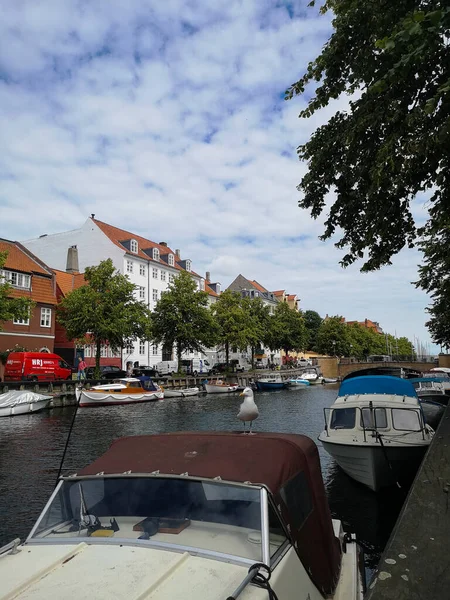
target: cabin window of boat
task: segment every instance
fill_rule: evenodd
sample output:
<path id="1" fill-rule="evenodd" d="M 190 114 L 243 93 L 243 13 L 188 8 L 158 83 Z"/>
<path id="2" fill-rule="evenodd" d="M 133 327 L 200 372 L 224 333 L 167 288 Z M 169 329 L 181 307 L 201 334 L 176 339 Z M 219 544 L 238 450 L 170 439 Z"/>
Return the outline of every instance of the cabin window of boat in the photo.
<path id="1" fill-rule="evenodd" d="M 146 477 L 99 477 L 89 479 L 69 479 L 65 480 L 33 533 L 32 538 L 78 538 L 103 537 L 147 540 L 151 538 L 165 543 L 198 547 L 202 549 L 229 554 L 255 560 L 262 560 L 261 523 L 261 490 L 257 488 L 172 478 Z M 275 530 L 273 548 L 281 542 Z M 107 532 L 98 535 L 95 531 Z"/>
<path id="2" fill-rule="evenodd" d="M 415 410 L 404 409 L 400 409 L 394 408 L 392 411 L 392 417 L 393 425 L 394 429 L 398 430 L 409 431 L 421 431 L 421 424 L 419 418 L 419 412 Z"/>
<path id="3" fill-rule="evenodd" d="M 361 411 L 360 426 L 367 429 L 368 428 L 372 429 L 375 428 L 387 428 L 388 426 L 387 421 L 386 408 L 376 408 L 372 409 L 368 408 L 363 408 Z"/>
<path id="4" fill-rule="evenodd" d="M 330 426 L 331 429 L 353 429 L 355 426 L 356 412 L 356 408 L 340 408 L 338 409 L 333 409 L 332 412 Z"/>

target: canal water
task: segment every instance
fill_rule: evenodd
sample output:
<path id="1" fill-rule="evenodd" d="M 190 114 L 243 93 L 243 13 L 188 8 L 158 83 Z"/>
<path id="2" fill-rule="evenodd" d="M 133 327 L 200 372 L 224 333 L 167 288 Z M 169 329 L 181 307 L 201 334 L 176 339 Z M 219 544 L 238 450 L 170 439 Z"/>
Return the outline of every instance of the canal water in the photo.
<path id="1" fill-rule="evenodd" d="M 75 407 L 65 407 L 39 413 L 0 419 L 0 546 L 16 537 L 25 538 L 52 491 Z M 194 397 L 131 405 L 79 409 L 64 464 L 64 473 L 75 472 L 91 462 L 106 450 L 114 439 L 122 436 L 186 430 L 235 430 L 243 427 L 236 417 L 241 399 L 238 395 L 225 394 Z M 345 529 L 355 533 L 365 552 L 367 575 L 375 568 L 405 499 L 406 490 L 389 489 L 381 494 L 376 494 L 352 480 L 340 470 L 317 441 L 332 515 L 342 519 Z M 311 386 L 305 389 L 258 393 L 254 396 L 261 414 L 254 424 L 254 430 L 305 434 L 315 440 L 323 427 L 323 408 L 331 405 L 336 397 L 337 386 Z"/>

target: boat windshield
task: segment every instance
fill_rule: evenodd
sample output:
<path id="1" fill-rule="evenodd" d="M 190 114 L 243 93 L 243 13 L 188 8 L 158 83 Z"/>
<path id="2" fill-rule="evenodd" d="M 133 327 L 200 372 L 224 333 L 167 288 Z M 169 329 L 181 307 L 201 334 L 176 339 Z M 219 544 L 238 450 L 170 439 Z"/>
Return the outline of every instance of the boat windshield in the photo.
<path id="1" fill-rule="evenodd" d="M 98 476 L 94 478 L 65 479 L 58 491 L 38 522 L 29 539 L 47 540 L 53 543 L 55 539 L 74 538 L 87 542 L 90 538 L 107 537 L 119 540 L 146 540 L 191 547 L 262 561 L 261 522 L 261 489 L 223 483 L 159 477 L 106 477 Z M 271 553 L 283 542 L 284 538 L 271 533 L 270 547 Z"/>

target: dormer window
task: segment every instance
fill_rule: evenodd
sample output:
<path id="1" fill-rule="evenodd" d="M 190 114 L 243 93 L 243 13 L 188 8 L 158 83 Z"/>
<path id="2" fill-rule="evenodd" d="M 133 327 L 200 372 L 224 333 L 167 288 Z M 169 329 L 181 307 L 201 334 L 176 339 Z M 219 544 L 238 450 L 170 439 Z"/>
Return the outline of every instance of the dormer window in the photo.
<path id="1" fill-rule="evenodd" d="M 173 267 L 175 263 L 174 255 L 173 254 L 169 254 L 168 257 L 168 264 Z"/>
<path id="2" fill-rule="evenodd" d="M 191 272 L 191 262 L 190 260 L 186 260 L 186 270 L 187 272 Z"/>
<path id="3" fill-rule="evenodd" d="M 138 253 L 138 243 L 136 240 L 132 239 L 130 242 L 130 251 L 133 253 Z"/>
<path id="4" fill-rule="evenodd" d="M 216 293 L 218 293 L 219 295 L 220 291 L 220 285 L 218 282 L 216 285 Z"/>
<path id="5" fill-rule="evenodd" d="M 153 248 L 152 255 L 153 260 L 158 261 L 160 260 L 160 253 L 158 248 Z"/>

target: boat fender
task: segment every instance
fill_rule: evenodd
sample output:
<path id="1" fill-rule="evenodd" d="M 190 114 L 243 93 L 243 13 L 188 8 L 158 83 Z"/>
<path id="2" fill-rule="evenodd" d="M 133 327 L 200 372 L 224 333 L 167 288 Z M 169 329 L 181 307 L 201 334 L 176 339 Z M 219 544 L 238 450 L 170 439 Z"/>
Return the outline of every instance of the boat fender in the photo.
<path id="1" fill-rule="evenodd" d="M 248 573 L 250 576 L 251 572 L 257 571 L 256 572 L 251 579 L 250 582 L 257 587 L 267 590 L 269 600 L 278 600 L 278 597 L 274 591 L 271 587 L 269 582 L 271 575 L 271 571 L 270 567 L 263 563 L 255 563 L 249 568 Z M 236 593 L 233 595 L 228 597 L 226 600 L 236 600 L 237 595 Z M 267 576 L 259 571 L 263 570 L 267 572 Z M 243 590 L 238 588 L 239 593 Z"/>

